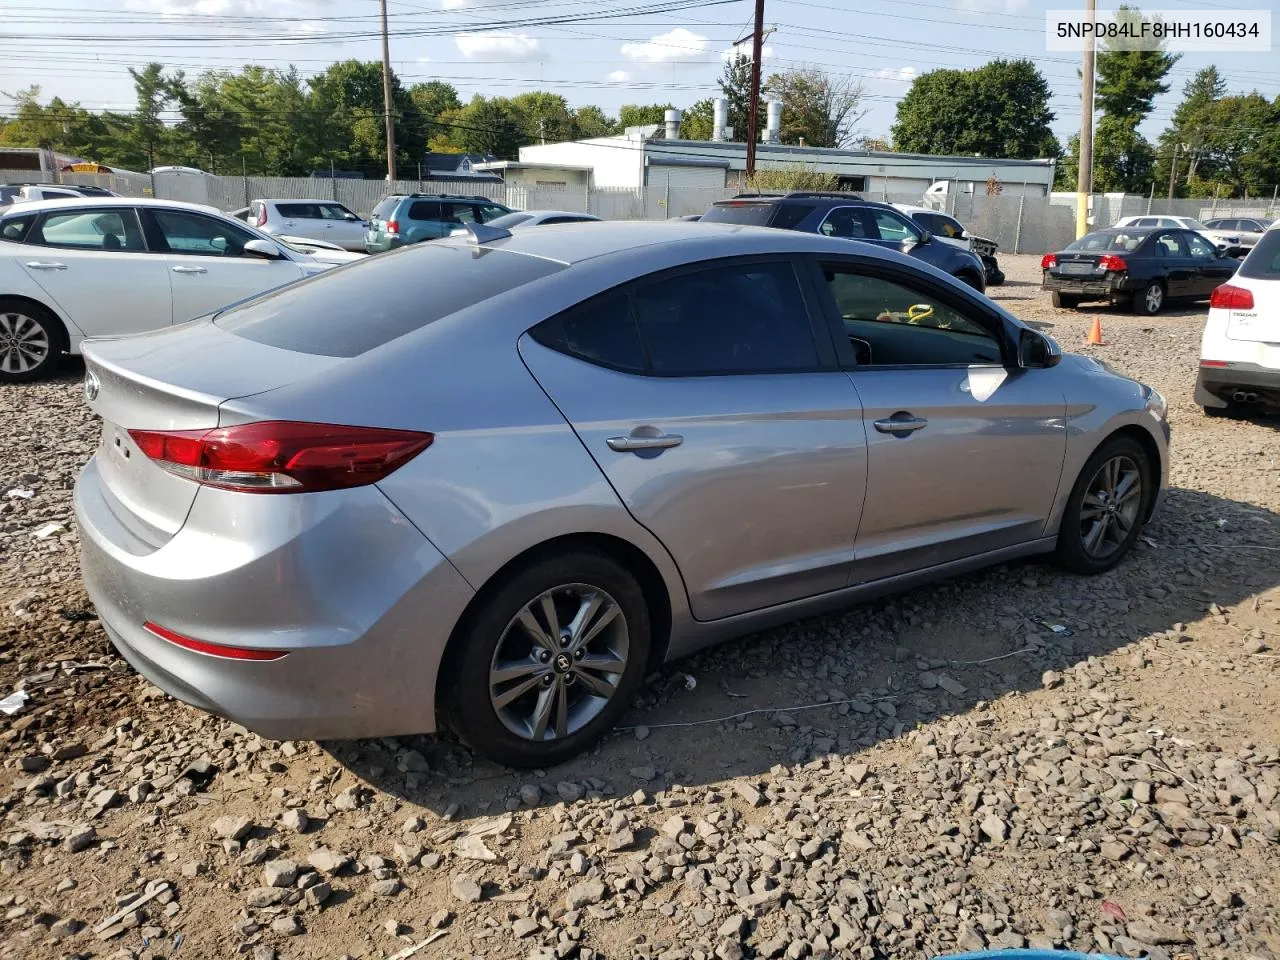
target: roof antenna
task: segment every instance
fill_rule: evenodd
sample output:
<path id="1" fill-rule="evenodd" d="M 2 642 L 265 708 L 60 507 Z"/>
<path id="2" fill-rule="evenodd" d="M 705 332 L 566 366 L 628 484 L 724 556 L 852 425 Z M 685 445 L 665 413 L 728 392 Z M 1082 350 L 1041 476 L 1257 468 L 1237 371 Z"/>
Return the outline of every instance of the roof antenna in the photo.
<path id="1" fill-rule="evenodd" d="M 511 237 L 511 232 L 503 228 L 497 228 L 476 222 L 469 222 L 463 225 L 469 236 L 469 244 L 476 245 Z"/>

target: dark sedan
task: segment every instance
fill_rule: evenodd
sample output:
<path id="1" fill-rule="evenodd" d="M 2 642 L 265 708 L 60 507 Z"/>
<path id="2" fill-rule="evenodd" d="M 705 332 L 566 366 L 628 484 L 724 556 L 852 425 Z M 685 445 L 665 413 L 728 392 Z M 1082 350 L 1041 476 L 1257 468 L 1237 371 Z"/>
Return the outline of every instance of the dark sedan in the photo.
<path id="1" fill-rule="evenodd" d="M 1156 315 L 1168 301 L 1207 299 L 1216 287 L 1232 278 L 1240 262 L 1219 252 L 1209 241 L 1190 229 L 1115 227 L 1091 232 L 1057 253 L 1046 254 L 1041 262 L 1044 289 L 1051 291 L 1054 307 L 1074 308 L 1084 301 L 1108 301 L 1115 305 L 1130 306 L 1137 314 Z"/>

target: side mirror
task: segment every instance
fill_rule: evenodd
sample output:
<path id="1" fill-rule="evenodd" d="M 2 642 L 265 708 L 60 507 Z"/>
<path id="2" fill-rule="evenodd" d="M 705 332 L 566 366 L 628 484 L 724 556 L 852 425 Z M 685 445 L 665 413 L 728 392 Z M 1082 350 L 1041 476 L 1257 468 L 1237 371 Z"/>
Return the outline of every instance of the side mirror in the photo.
<path id="1" fill-rule="evenodd" d="M 922 245 L 930 242 L 933 235 L 927 230 L 922 230 L 920 238 L 917 242 Z"/>
<path id="2" fill-rule="evenodd" d="M 246 254 L 270 260 L 284 259 L 284 255 L 278 246 L 264 239 L 255 238 L 246 242 L 243 249 Z"/>
<path id="3" fill-rule="evenodd" d="M 1019 335 L 1018 352 L 1018 367 L 1025 369 L 1038 369 L 1056 366 L 1061 361 L 1062 353 L 1060 346 L 1051 338 L 1029 328 L 1022 328 Z"/>

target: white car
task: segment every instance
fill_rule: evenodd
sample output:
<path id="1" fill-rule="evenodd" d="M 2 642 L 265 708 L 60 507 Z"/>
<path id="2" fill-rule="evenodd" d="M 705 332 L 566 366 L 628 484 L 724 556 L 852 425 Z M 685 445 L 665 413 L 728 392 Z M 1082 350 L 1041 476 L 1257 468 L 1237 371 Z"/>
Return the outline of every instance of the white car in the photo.
<path id="1" fill-rule="evenodd" d="M 295 200 L 277 199 L 264 199 L 251 201 L 245 221 L 265 233 L 276 236 L 289 235 L 331 243 L 344 249 L 364 253 L 367 222 L 337 201 L 312 199 Z"/>
<path id="2" fill-rule="evenodd" d="M 306 256 L 315 261 L 332 265 L 339 265 L 367 258 L 368 253 L 351 251 L 332 243 L 293 235 L 274 235 L 274 239 L 298 253 Z"/>
<path id="3" fill-rule="evenodd" d="M 1265 233 L 1242 263 L 1232 279 L 1214 290 L 1203 336 L 1194 398 L 1208 416 L 1280 408 L 1280 224 L 1275 224 Z"/>
<path id="4" fill-rule="evenodd" d="M 1122 218 L 1112 226 L 1117 227 L 1180 228 L 1198 232 L 1221 250 L 1232 256 L 1242 253 L 1241 235 L 1237 232 L 1212 229 L 1194 218 L 1163 215 L 1165 216 L 1134 216 Z"/>
<path id="5" fill-rule="evenodd" d="M 205 206 L 144 198 L 103 197 L 26 203 L 10 206 L 0 217 L 0 384 L 32 381 L 52 374 L 64 353 L 78 354 L 85 338 L 142 332 L 190 320 L 226 305 L 333 267 L 330 263 L 293 250 L 227 216 Z"/>

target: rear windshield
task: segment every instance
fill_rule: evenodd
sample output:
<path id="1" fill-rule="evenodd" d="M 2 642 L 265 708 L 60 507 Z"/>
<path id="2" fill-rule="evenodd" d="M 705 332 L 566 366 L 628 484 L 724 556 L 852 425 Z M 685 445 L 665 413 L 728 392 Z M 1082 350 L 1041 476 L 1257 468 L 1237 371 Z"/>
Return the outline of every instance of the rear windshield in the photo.
<path id="1" fill-rule="evenodd" d="M 1238 269 L 1238 276 L 1257 279 L 1280 279 L 1280 229 L 1269 229 L 1260 239 Z"/>
<path id="2" fill-rule="evenodd" d="M 701 218 L 702 222 L 714 222 L 744 225 L 767 226 L 773 218 L 773 214 L 779 205 L 774 203 L 744 202 L 735 202 L 723 204 L 716 204 Z"/>
<path id="3" fill-rule="evenodd" d="M 371 216 L 384 219 L 391 213 L 399 203 L 401 198 L 393 196 L 382 199 L 373 209 Z"/>
<path id="4" fill-rule="evenodd" d="M 1143 230 L 1134 232 L 1096 233 L 1088 234 L 1076 240 L 1067 246 L 1065 250 L 1078 252 L 1133 251 L 1146 239 L 1147 231 Z"/>
<path id="5" fill-rule="evenodd" d="M 336 357 L 354 357 L 454 313 L 564 269 L 563 263 L 499 250 L 424 244 L 405 248 L 400 252 L 371 257 L 292 285 L 286 286 L 231 308 L 214 319 L 217 326 L 255 342 L 292 351 Z"/>

